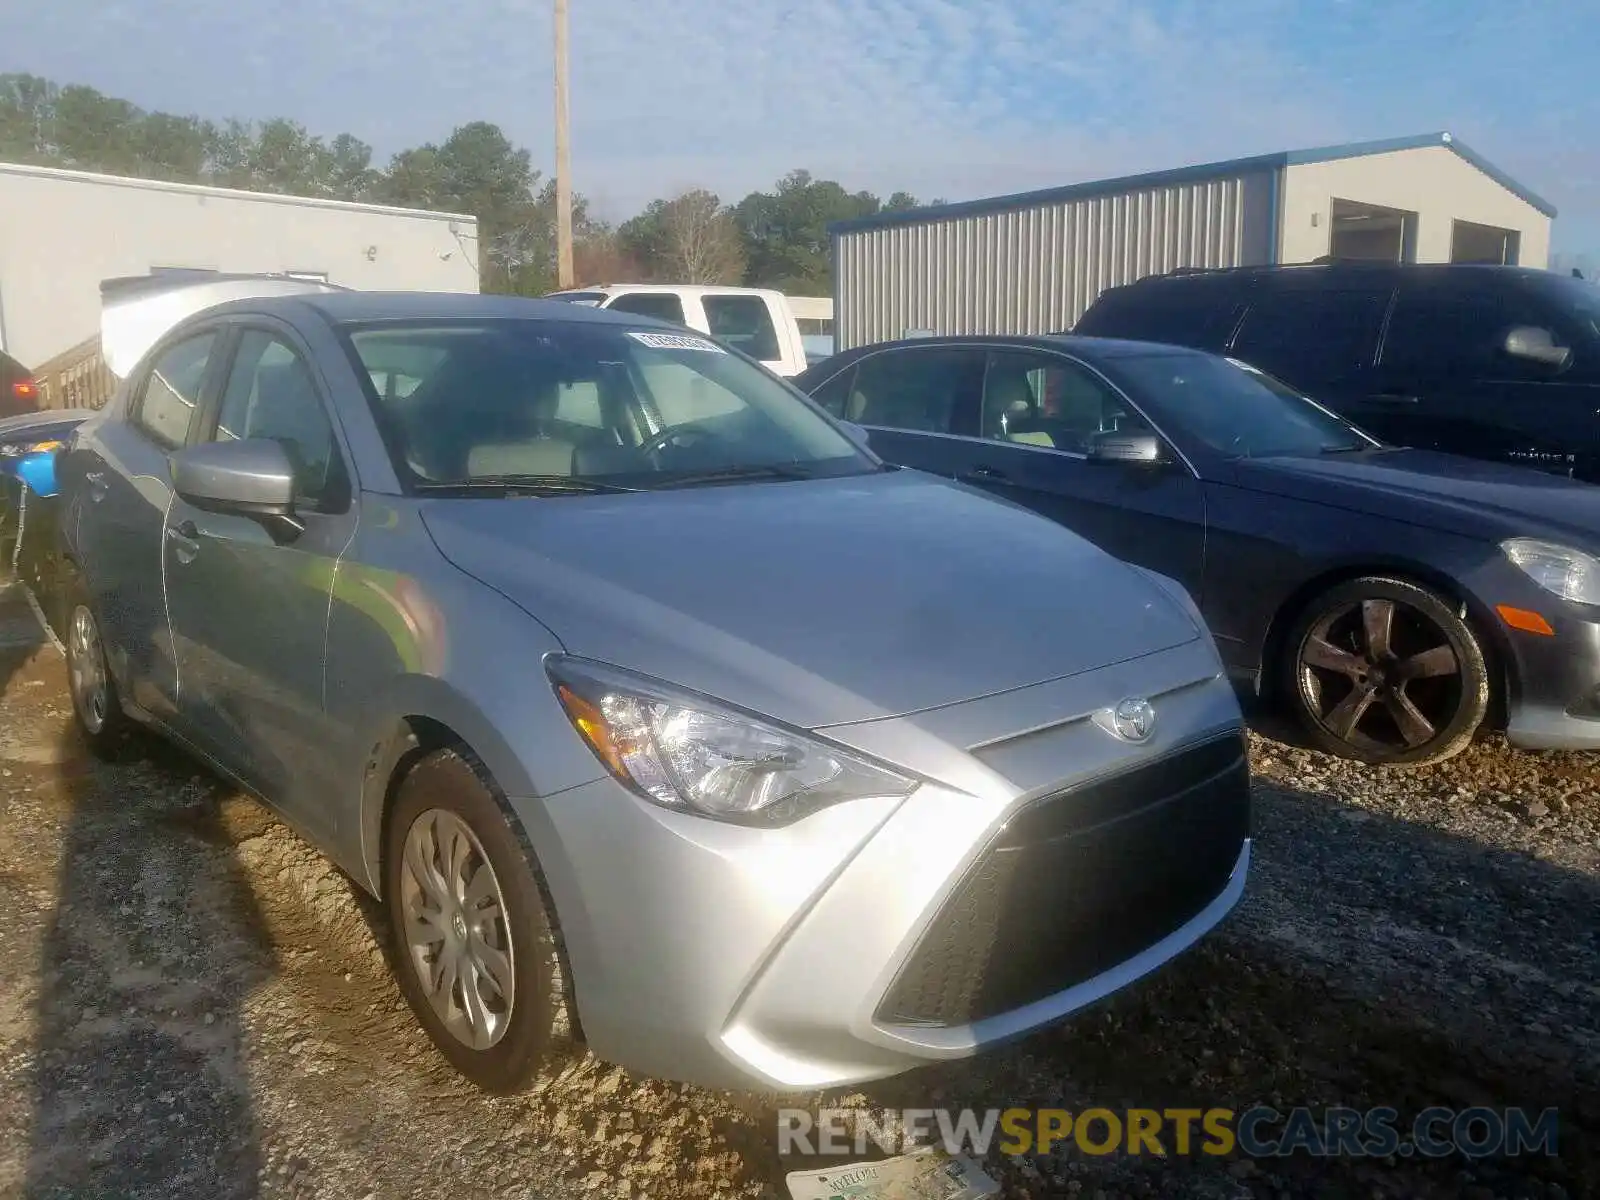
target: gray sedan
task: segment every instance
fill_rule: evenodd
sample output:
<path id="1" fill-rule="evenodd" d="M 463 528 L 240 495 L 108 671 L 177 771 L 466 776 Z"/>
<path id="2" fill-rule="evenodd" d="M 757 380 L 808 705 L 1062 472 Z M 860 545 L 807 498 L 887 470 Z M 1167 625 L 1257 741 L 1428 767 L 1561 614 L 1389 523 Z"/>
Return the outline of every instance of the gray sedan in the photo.
<path id="1" fill-rule="evenodd" d="M 791 386 L 719 343 L 643 319 L 553 303 L 479 296 L 335 293 L 234 301 L 193 314 L 161 337 L 62 458 L 65 549 L 73 564 L 65 618 L 74 712 L 91 744 L 109 752 L 132 722 L 160 730 L 269 803 L 388 907 L 405 996 L 445 1057 L 485 1090 L 514 1091 L 535 1077 L 562 1000 L 593 1053 L 638 1072 L 713 1086 L 789 1090 L 857 1083 L 974 1052 L 1061 1018 L 1166 962 L 1219 922 L 1242 894 L 1250 855 L 1248 784 L 1238 704 L 1192 602 L 1171 580 L 1118 562 L 1052 522 L 953 482 L 887 466 Z"/>

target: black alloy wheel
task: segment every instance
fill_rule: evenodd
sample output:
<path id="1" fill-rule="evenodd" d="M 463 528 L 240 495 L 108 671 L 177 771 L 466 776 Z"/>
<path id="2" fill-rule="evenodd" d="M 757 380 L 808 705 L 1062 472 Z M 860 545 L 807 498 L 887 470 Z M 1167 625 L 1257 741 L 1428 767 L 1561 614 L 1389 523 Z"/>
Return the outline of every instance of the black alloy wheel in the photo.
<path id="1" fill-rule="evenodd" d="M 1453 757 L 1470 743 L 1487 714 L 1490 698 L 1489 672 L 1482 646 L 1456 606 L 1431 589 L 1400 579 L 1369 577 L 1338 584 L 1308 606 L 1288 639 L 1286 694 L 1310 740 L 1329 753 L 1376 765 L 1428 765 Z"/>

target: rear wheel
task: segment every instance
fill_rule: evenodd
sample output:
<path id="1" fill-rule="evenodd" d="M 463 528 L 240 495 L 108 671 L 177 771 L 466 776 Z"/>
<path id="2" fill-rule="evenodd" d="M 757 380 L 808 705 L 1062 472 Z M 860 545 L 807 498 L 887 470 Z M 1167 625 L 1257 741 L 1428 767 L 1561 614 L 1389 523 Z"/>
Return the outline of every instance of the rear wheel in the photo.
<path id="1" fill-rule="evenodd" d="M 132 725 L 122 710 L 116 684 L 109 667 L 100 625 L 82 580 L 75 572 L 70 572 L 63 589 L 62 620 L 64 647 L 75 722 L 91 752 L 102 758 L 114 758 Z"/>
<path id="2" fill-rule="evenodd" d="M 1338 584 L 1312 602 L 1293 627 L 1285 647 L 1283 692 L 1309 738 L 1323 751 L 1375 765 L 1424 765 L 1449 759 L 1468 745 L 1487 714 L 1490 701 L 1489 671 L 1479 640 L 1453 604 L 1431 589 L 1398 578 L 1366 577 Z"/>
<path id="3" fill-rule="evenodd" d="M 402 990 L 425 1031 L 451 1065 L 480 1088 L 499 1095 L 522 1090 L 533 1080 L 552 1040 L 555 954 L 548 917 L 527 855 L 510 825 L 488 774 L 464 752 L 448 749 L 429 754 L 411 769 L 399 787 L 388 827 L 384 856 L 384 890 Z"/>

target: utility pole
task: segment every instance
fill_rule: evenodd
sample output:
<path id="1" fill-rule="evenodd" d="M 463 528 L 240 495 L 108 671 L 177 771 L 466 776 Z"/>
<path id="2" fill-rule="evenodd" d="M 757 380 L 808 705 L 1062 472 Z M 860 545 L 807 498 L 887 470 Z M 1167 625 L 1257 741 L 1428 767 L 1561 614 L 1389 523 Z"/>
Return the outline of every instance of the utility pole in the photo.
<path id="1" fill-rule="evenodd" d="M 555 70 L 555 118 L 558 287 L 564 289 L 572 287 L 574 282 L 571 175 L 570 160 L 568 100 L 568 0 L 554 0 Z"/>

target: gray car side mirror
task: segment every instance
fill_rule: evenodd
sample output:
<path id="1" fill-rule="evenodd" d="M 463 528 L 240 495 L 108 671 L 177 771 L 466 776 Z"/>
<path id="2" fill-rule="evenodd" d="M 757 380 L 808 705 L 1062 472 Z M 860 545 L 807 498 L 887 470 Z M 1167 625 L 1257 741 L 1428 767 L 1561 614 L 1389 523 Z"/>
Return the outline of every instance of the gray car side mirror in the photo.
<path id="1" fill-rule="evenodd" d="M 854 422 L 840 420 L 839 425 L 848 438 L 861 450 L 873 454 L 870 444 L 870 436 L 867 430 Z"/>
<path id="2" fill-rule="evenodd" d="M 304 530 L 294 513 L 295 469 L 282 445 L 272 439 L 256 438 L 203 444 L 177 451 L 171 458 L 174 490 L 182 500 L 203 511 L 242 516 L 262 521 L 278 540 L 286 540 Z"/>

